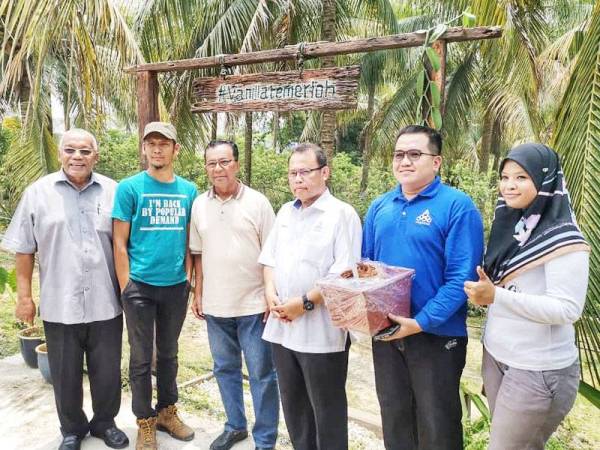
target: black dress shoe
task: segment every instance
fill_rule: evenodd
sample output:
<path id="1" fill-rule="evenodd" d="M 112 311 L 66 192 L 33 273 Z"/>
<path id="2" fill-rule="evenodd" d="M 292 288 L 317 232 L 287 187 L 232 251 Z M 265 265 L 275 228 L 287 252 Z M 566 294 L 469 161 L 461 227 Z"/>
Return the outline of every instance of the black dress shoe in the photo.
<path id="1" fill-rule="evenodd" d="M 234 444 L 247 438 L 249 433 L 245 430 L 240 431 L 225 431 L 214 440 L 210 447 L 210 450 L 229 450 Z"/>
<path id="2" fill-rule="evenodd" d="M 59 450 L 80 450 L 80 448 L 81 442 L 83 438 L 82 438 L 77 435 L 66 435 L 63 439 L 60 446 L 59 445 Z"/>
<path id="3" fill-rule="evenodd" d="M 107 429 L 101 434 L 93 433 L 89 433 L 93 436 L 98 438 L 103 439 L 106 446 L 116 449 L 121 449 L 126 447 L 129 445 L 129 441 L 127 435 L 115 426 L 114 426 Z"/>

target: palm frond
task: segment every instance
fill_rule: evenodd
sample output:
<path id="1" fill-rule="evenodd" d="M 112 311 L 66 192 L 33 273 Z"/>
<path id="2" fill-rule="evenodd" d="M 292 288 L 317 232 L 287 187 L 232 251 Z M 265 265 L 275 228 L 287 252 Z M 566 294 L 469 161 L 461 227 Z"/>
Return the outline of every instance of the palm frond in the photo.
<path id="1" fill-rule="evenodd" d="M 567 179 L 579 224 L 592 249 L 590 256 L 590 274 L 587 300 L 582 318 L 577 324 L 577 333 L 582 369 L 582 380 L 598 391 L 600 390 L 600 190 L 597 180 L 597 175 L 600 170 L 600 3 L 596 3 L 580 52 L 557 116 L 555 131 L 552 141 L 553 145 L 563 158 L 565 175 Z"/>

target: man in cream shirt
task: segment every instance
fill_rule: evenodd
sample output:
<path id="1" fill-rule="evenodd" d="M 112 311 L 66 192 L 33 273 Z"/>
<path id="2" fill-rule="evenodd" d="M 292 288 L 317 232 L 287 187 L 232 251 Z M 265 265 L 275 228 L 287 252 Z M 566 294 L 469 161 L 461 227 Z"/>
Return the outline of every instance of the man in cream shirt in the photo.
<path id="1" fill-rule="evenodd" d="M 330 174 L 326 156 L 321 148 L 312 144 L 300 144 L 292 151 L 288 166 L 289 187 L 296 199 L 284 205 L 279 212 L 273 229 L 260 256 L 259 262 L 264 265 L 265 293 L 271 309 L 263 338 L 272 343 L 274 360 L 279 382 L 284 414 L 291 441 L 295 450 L 344 450 L 348 449 L 347 402 L 345 387 L 348 362 L 349 340 L 347 332 L 333 326 L 315 281 L 329 274 L 338 274 L 353 266 L 360 259 L 361 233 L 360 219 L 352 206 L 337 199 L 327 189 L 326 182 Z"/>
<path id="2" fill-rule="evenodd" d="M 261 339 L 268 313 L 264 294 L 262 268 L 257 260 L 274 220 L 273 209 L 265 196 L 243 184 L 237 179 L 239 168 L 237 144 L 230 141 L 212 141 L 205 150 L 205 166 L 212 188 L 197 198 L 193 205 L 190 233 L 190 249 L 195 261 L 196 289 L 192 310 L 197 318 L 206 320 L 210 347 L 214 362 L 214 373 L 218 383 L 227 418 L 223 432 L 211 445 L 210 450 L 226 450 L 247 437 L 247 423 L 244 411 L 242 383 L 242 352 L 248 369 L 255 416 L 253 436 L 257 449 L 273 449 L 276 441 L 279 411 L 277 380 L 273 365 L 270 345 Z"/>

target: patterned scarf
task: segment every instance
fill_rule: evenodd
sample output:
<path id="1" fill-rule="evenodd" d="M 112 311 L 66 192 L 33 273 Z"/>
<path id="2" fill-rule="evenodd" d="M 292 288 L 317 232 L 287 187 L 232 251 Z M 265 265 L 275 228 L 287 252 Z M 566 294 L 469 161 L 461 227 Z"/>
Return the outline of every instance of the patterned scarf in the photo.
<path id="1" fill-rule="evenodd" d="M 511 150 L 500 166 L 500 173 L 508 159 L 516 162 L 529 174 L 538 191 L 537 198 L 524 210 L 509 208 L 500 196 L 496 207 L 488 245 L 484 260 L 484 270 L 495 284 L 503 285 L 520 274 L 562 254 L 578 251 L 589 251 L 589 247 L 578 226 L 573 212 L 558 156 L 555 151 L 544 145 L 530 143 L 517 146 Z"/>

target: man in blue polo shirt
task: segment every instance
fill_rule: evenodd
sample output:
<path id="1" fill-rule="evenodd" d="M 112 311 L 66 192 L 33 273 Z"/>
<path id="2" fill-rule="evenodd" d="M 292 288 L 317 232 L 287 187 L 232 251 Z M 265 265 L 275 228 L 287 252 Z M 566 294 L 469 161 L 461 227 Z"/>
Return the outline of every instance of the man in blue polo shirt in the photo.
<path id="1" fill-rule="evenodd" d="M 363 257 L 393 265 L 413 268 L 416 272 L 411 294 L 412 318 L 389 316 L 402 327 L 385 341 L 373 341 L 373 354 L 377 392 L 382 415 L 385 446 L 387 450 L 432 449 L 459 450 L 463 448 L 459 383 L 465 363 L 467 342 L 466 321 L 466 296 L 462 288 L 464 281 L 476 278 L 476 265 L 481 263 L 483 251 L 483 226 L 480 214 L 470 198 L 464 193 L 443 184 L 438 175 L 441 164 L 442 139 L 439 133 L 431 128 L 413 125 L 401 130 L 395 146 L 393 162 L 393 172 L 400 185 L 376 199 L 369 208 L 364 222 L 362 251 Z"/>

